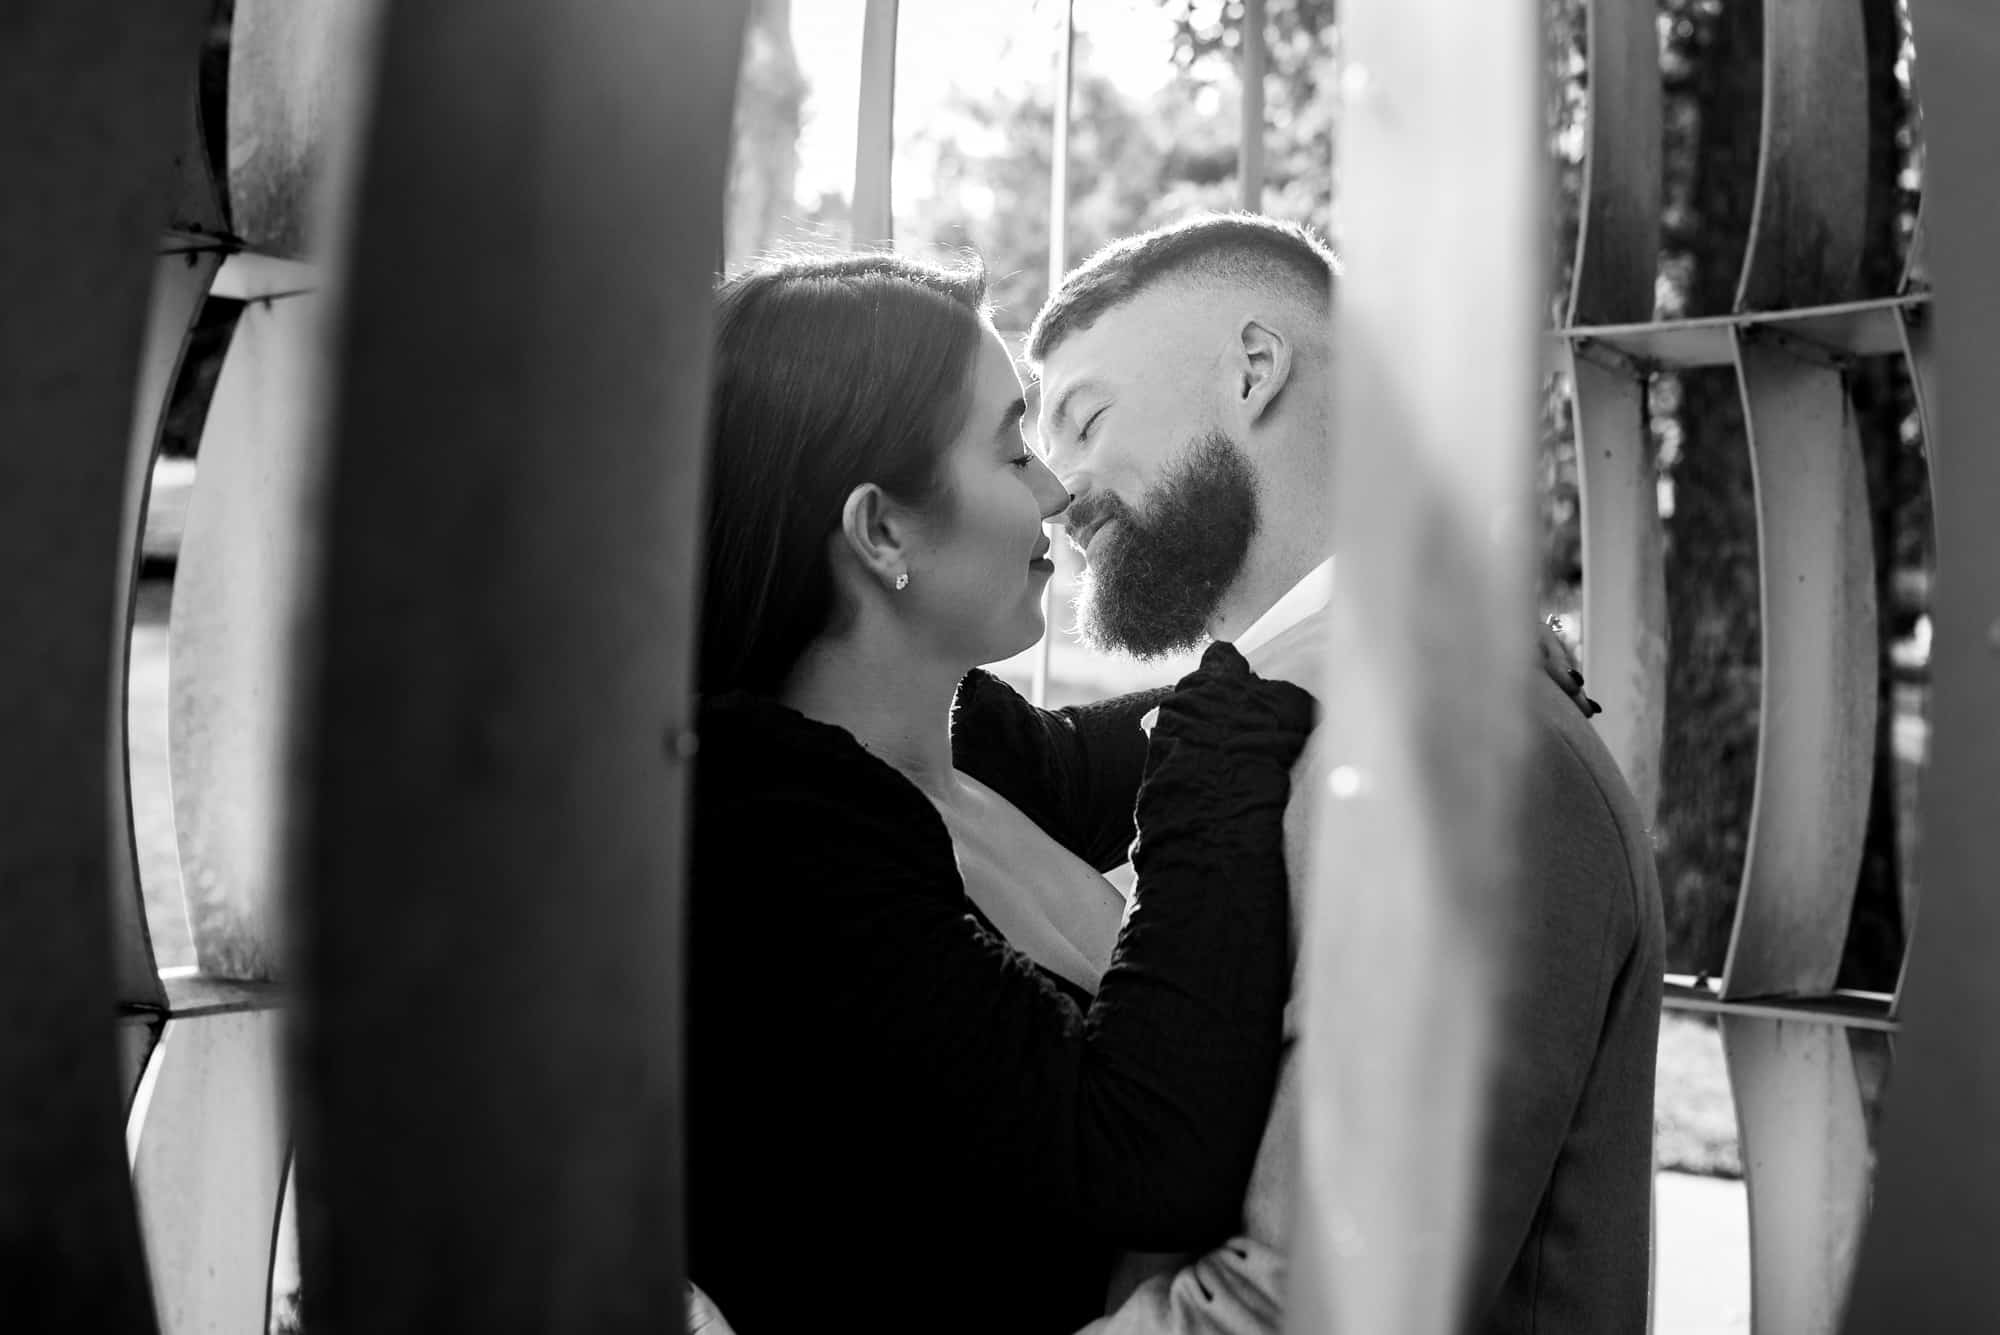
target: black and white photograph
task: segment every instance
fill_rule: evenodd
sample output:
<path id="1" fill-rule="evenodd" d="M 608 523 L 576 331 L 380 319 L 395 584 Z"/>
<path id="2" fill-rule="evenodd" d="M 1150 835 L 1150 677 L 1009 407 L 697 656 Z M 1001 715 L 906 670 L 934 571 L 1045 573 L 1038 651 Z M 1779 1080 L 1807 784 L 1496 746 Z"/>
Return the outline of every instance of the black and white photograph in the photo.
<path id="1" fill-rule="evenodd" d="M 2000 1328 L 2000 449 L 1978 444 L 2000 415 L 2000 9 L 1983 0 L 0 0 L 0 934 L 0 1331 L 154 1335 L 818 1335 L 1954 1335 Z"/>

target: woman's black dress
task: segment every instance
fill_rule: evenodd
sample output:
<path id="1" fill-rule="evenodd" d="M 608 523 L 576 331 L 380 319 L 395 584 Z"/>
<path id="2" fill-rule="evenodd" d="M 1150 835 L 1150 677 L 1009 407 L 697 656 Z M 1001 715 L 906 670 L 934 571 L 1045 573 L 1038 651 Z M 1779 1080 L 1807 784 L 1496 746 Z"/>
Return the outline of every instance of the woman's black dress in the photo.
<path id="1" fill-rule="evenodd" d="M 1095 1000 L 1069 987 L 1009 947 L 966 899 L 944 823 L 921 792 L 847 733 L 752 695 L 725 696 L 704 706 L 695 789 L 689 974 L 688 1161 L 690 1271 L 741 1335 L 840 1329 L 1027 1334 L 1073 1330 L 1101 1313 L 1112 1251 L 1202 1249 L 1234 1231 L 1274 1082 L 1289 973 L 1282 823 L 1291 766 L 1311 725 L 1310 697 L 1290 686 L 1255 678 L 1232 648 L 1217 644 L 1177 687 L 1079 710 L 1041 712 L 982 672 L 961 686 L 953 724 L 955 764 L 1011 799 L 1059 841 L 1102 870 L 1123 862 L 1137 820 L 1138 897 Z M 1156 703 L 1161 711 L 1149 745 L 1138 718 Z"/>

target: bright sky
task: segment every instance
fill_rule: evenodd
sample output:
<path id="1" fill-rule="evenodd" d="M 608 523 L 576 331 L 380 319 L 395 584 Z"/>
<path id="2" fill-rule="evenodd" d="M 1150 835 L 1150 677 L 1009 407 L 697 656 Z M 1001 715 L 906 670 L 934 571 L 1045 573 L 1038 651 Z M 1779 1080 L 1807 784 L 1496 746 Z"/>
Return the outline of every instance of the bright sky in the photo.
<path id="1" fill-rule="evenodd" d="M 971 92 L 1054 79 L 1064 0 L 900 0 L 896 116 L 899 128 L 925 122 L 955 85 Z M 803 204 L 823 193 L 847 194 L 852 182 L 864 0 L 793 0 L 791 27 L 797 55 L 810 86 L 801 138 L 797 192 Z M 1091 38 L 1088 60 L 1136 95 L 1145 96 L 1168 79 L 1172 27 L 1161 0 L 1076 0 L 1076 28 Z"/>

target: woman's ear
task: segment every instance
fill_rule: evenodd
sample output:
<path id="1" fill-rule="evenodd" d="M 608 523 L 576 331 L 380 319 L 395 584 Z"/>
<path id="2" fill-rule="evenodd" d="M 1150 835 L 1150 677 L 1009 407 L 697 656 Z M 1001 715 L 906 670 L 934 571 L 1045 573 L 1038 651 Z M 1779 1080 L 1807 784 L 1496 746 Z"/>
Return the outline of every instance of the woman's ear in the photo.
<path id="1" fill-rule="evenodd" d="M 908 527 L 897 507 L 877 484 L 867 483 L 852 489 L 843 505 L 840 529 L 840 540 L 865 572 L 893 587 L 898 577 L 907 573 L 909 553 L 907 549 Z"/>
<path id="2" fill-rule="evenodd" d="M 1288 381 L 1293 362 L 1293 349 L 1289 340 L 1278 330 L 1253 317 L 1246 317 L 1238 327 L 1234 386 L 1240 415 L 1245 425 L 1257 423 L 1277 399 Z"/>

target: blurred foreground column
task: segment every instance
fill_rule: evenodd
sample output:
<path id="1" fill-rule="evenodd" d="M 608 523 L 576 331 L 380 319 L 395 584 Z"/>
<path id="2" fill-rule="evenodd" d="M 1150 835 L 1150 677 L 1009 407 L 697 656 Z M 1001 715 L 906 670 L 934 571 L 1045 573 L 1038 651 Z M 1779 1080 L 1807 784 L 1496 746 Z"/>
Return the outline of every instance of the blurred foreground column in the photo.
<path id="1" fill-rule="evenodd" d="M 1539 11 L 1535 5 L 1372 0 L 1343 6 L 1336 238 L 1346 266 L 1335 304 L 1335 634 L 1313 779 L 1319 804 L 1311 917 L 1304 942 L 1307 1000 L 1301 1213 L 1290 1273 L 1289 1332 L 1422 1335 L 1454 1329 L 1467 1248 L 1491 1017 L 1503 962 L 1490 957 L 1505 855 L 1532 611 L 1527 526 L 1545 223 L 1538 143 Z"/>
<path id="2" fill-rule="evenodd" d="M 2000 407 L 1995 348 L 2000 348 L 2000 255 L 1993 250 L 2000 186 L 1988 159 L 1992 125 L 2000 114 L 2000 14 L 1985 0 L 1915 0 L 1910 12 L 1919 47 L 1926 142 L 1924 221 L 1927 265 L 1935 286 L 1936 396 L 1927 409 L 1936 426 L 1944 484 L 1935 489 L 1938 556 L 1930 764 L 1921 789 L 1923 911 L 1910 943 L 1894 1080 L 1886 1097 L 1874 1209 L 1864 1241 L 1846 1327 L 1853 1332 L 1989 1330 L 2000 1307 L 2000 1269 L 1992 1264 L 2000 1226 L 2000 1049 L 1994 1036 L 2000 1031 L 2000 897 L 1995 897 L 1994 818 L 2000 807 L 2000 457 L 1992 438 Z"/>
<path id="3" fill-rule="evenodd" d="M 313 1330 L 675 1331 L 681 1324 L 681 885 L 710 299 L 744 6 L 725 0 L 458 0 L 385 9 L 350 218 L 330 248 L 335 305 L 322 642 L 303 659 L 302 825 L 292 848 L 301 940 L 301 1242 L 306 1321 Z"/>
<path id="4" fill-rule="evenodd" d="M 89 0 L 12 0 L 0 10 L 0 389 L 0 935 L 8 952 L 0 978 L 0 1324 L 8 1329 L 154 1330 L 121 1129 L 126 1091 L 115 1034 L 116 1004 L 159 1001 L 129 862 L 120 691 L 131 569 L 125 531 L 134 409 L 160 236 L 168 222 L 206 4 L 174 0 L 135 5 Z"/>

